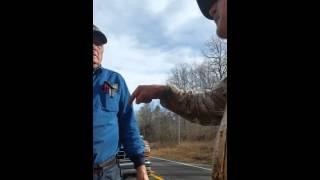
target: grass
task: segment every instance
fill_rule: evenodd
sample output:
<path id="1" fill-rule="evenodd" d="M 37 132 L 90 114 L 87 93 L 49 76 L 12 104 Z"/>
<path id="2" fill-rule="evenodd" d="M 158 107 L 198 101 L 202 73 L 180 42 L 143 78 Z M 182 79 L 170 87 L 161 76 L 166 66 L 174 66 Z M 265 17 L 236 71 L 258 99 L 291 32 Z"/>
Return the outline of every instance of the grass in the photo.
<path id="1" fill-rule="evenodd" d="M 159 157 L 182 162 L 198 164 L 204 164 L 211 165 L 212 163 L 213 142 L 212 141 L 208 141 L 202 142 L 194 141 L 192 142 L 183 142 L 178 145 L 169 146 L 167 147 L 163 147 L 160 145 L 156 143 L 150 143 L 151 147 L 151 156 Z"/>

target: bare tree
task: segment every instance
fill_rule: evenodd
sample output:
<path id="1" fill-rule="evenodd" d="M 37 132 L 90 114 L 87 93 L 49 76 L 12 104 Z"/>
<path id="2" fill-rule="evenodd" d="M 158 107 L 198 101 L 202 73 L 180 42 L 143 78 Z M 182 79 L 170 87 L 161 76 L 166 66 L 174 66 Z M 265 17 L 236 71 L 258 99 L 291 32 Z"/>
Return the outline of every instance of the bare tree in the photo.
<path id="1" fill-rule="evenodd" d="M 148 104 L 144 104 L 144 106 L 142 106 L 138 112 L 138 116 L 140 129 L 141 133 L 144 137 L 144 138 L 150 140 L 148 139 L 153 139 L 153 133 L 151 133 L 155 127 L 153 126 L 152 119 L 153 116 L 151 106 Z"/>
<path id="2" fill-rule="evenodd" d="M 203 126 L 189 122 L 176 114 L 161 108 L 159 106 L 155 106 L 152 104 L 146 104 L 140 109 L 138 113 L 141 131 L 145 138 L 152 142 L 158 142 L 163 146 L 173 144 L 177 144 L 181 141 L 188 140 L 194 141 L 207 140 L 211 140 L 214 138 L 217 127 L 213 126 Z M 215 84 L 227 76 L 227 42 L 216 38 L 212 38 L 206 43 L 206 47 L 203 51 L 203 53 L 205 60 L 200 64 L 195 63 L 191 64 L 184 63 L 176 65 L 171 71 L 167 80 L 167 82 L 175 85 L 179 88 L 185 90 L 197 90 L 212 89 Z"/>
<path id="3" fill-rule="evenodd" d="M 185 90 L 197 90 L 212 89 L 215 84 L 227 76 L 227 42 L 223 40 L 214 37 L 206 43 L 206 48 L 202 52 L 205 58 L 205 60 L 200 64 L 193 63 L 192 65 L 184 63 L 182 64 L 177 64 L 171 71 L 168 78 L 167 82 L 175 85 L 179 88 Z"/>
<path id="4" fill-rule="evenodd" d="M 185 90 L 190 89 L 190 81 L 189 77 L 190 69 L 190 65 L 185 63 L 181 63 L 183 64 L 179 64 L 171 70 L 171 72 L 170 76 L 167 81 L 172 84 L 174 84 L 178 87 Z"/>
<path id="5" fill-rule="evenodd" d="M 208 60 L 210 64 L 209 67 L 211 67 L 211 71 L 215 73 L 217 80 L 222 80 L 227 74 L 227 41 L 217 38 L 213 36 L 206 44 L 206 48 L 203 50 L 203 54 Z"/>

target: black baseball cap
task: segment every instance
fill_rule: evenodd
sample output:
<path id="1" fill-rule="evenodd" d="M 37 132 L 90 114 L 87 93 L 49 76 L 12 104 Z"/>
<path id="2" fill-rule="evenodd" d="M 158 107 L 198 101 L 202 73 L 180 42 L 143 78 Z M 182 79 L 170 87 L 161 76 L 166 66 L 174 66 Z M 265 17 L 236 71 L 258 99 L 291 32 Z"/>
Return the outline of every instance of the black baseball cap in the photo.
<path id="1" fill-rule="evenodd" d="M 217 0 L 197 0 L 198 5 L 203 15 L 207 18 L 211 20 L 213 20 L 213 18 L 209 13 L 209 11 L 211 7 Z"/>
<path id="2" fill-rule="evenodd" d="M 103 32 L 97 27 L 98 26 L 93 25 L 93 38 L 94 42 L 98 42 L 100 44 L 105 44 L 107 43 L 107 39 Z"/>

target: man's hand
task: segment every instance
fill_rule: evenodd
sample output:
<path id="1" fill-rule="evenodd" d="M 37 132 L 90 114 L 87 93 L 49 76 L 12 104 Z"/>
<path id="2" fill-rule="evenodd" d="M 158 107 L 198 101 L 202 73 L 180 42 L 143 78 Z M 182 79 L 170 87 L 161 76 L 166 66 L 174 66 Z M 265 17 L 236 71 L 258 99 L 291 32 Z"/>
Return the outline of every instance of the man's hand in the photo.
<path id="1" fill-rule="evenodd" d="M 136 171 L 137 169 L 137 180 L 149 180 L 146 169 L 145 165 L 140 165 L 142 166 L 137 167 Z"/>
<path id="2" fill-rule="evenodd" d="M 159 99 L 160 97 L 164 92 L 166 88 L 166 86 L 162 85 L 141 85 L 137 87 L 132 94 L 129 100 L 129 104 L 131 105 L 135 98 L 137 104 L 142 103 L 149 103 L 153 100 L 151 99 Z"/>

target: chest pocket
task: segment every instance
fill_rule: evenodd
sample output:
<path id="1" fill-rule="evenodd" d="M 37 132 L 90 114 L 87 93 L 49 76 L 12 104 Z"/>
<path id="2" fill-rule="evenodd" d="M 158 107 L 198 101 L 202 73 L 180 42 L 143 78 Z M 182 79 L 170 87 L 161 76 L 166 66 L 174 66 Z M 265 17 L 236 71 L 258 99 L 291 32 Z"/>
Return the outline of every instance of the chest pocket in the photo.
<path id="1" fill-rule="evenodd" d="M 107 93 L 102 93 L 100 97 L 101 97 L 101 106 L 102 110 L 112 112 L 117 112 L 119 109 L 119 97 L 118 93 L 116 93 L 112 96 L 111 96 Z"/>

